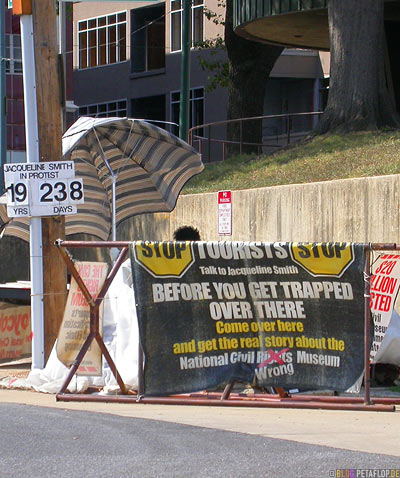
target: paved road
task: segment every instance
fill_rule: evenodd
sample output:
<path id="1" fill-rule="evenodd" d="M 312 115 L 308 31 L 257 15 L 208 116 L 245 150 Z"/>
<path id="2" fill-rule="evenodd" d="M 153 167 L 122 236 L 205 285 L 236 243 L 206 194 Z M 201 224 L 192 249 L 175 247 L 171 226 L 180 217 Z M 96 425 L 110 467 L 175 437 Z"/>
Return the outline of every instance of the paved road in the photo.
<path id="1" fill-rule="evenodd" d="M 0 403 L 2 437 L 0 441 L 0 478 L 44 478 L 48 477 L 91 478 L 196 478 L 225 477 L 318 478 L 337 476 L 331 472 L 339 468 L 371 468 L 375 469 L 400 468 L 400 457 L 366 453 L 228 431 L 156 420 L 58 408 L 39 407 L 12 403 Z M 365 440 L 372 438 L 365 436 Z"/>

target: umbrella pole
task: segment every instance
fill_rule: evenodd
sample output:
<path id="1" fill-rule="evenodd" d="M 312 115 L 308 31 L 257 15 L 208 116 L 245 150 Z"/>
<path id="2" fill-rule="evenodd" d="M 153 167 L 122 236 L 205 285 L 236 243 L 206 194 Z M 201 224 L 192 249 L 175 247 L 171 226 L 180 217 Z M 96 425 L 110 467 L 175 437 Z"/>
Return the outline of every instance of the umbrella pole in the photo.
<path id="1" fill-rule="evenodd" d="M 116 182 L 117 178 L 112 171 L 112 241 L 116 241 Z"/>
<path id="2" fill-rule="evenodd" d="M 95 127 L 93 127 L 93 131 L 95 135 L 99 145 L 101 152 L 102 158 L 110 174 L 112 183 L 112 241 L 116 241 L 116 186 L 117 176 L 114 172 L 112 168 L 107 160 Z"/>

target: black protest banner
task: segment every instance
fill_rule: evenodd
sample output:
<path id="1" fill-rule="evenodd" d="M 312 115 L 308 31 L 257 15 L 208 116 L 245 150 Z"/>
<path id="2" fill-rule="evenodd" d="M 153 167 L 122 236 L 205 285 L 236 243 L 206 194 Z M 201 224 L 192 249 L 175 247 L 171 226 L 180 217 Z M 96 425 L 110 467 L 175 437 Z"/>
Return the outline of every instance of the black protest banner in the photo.
<path id="1" fill-rule="evenodd" d="M 209 390 L 233 380 L 256 384 L 260 386 L 278 386 L 288 388 L 346 390 L 359 378 L 363 369 L 364 267 L 364 248 L 361 244 L 339 243 L 267 243 L 233 242 L 136 242 L 131 245 L 131 260 L 140 336 L 145 354 L 144 387 L 145 395 L 164 395 Z"/>

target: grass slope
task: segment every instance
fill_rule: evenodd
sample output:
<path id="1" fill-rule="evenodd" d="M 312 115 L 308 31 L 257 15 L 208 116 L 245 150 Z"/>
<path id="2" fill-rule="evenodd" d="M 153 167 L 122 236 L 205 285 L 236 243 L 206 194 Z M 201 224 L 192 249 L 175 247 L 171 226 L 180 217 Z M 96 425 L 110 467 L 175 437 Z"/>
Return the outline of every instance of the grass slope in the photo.
<path id="1" fill-rule="evenodd" d="M 268 156 L 258 158 L 254 156 L 233 157 L 223 162 L 207 164 L 203 172 L 189 181 L 181 193 L 188 194 L 211 192 L 221 190 L 231 190 L 255 188 L 286 184 L 295 184 L 358 177 L 376 176 L 400 173 L 400 131 L 390 131 L 388 132 L 360 132 L 343 135 L 334 135 L 318 136 L 310 140 Z"/>

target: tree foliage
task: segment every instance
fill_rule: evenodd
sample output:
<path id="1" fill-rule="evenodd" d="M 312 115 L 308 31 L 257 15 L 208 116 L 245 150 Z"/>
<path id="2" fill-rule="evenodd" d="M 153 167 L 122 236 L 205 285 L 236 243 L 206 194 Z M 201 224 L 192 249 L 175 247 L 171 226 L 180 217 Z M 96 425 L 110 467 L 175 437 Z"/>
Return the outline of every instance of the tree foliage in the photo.
<path id="1" fill-rule="evenodd" d="M 212 91 L 219 87 L 225 88 L 229 87 L 228 68 L 228 63 L 225 56 L 220 55 L 221 51 L 226 53 L 226 48 L 224 40 L 219 34 L 214 38 L 206 39 L 196 44 L 196 47 L 200 50 L 208 50 L 209 54 L 209 57 L 199 55 L 198 60 L 203 70 L 210 72 L 208 78 L 208 83 L 206 87 L 206 92 Z M 205 7 L 203 11 L 204 16 L 210 21 L 217 25 L 225 26 L 225 21 L 223 16 Z M 221 7 L 225 7 L 225 3 L 219 1 L 216 6 Z"/>

